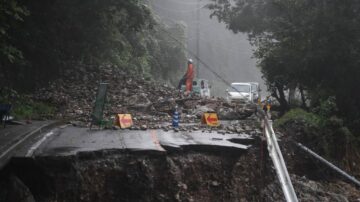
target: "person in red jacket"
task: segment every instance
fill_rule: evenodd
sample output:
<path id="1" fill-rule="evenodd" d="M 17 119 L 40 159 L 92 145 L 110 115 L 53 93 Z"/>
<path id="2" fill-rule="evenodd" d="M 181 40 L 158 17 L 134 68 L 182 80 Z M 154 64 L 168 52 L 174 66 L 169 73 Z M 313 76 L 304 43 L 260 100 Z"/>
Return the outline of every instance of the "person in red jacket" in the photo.
<path id="1" fill-rule="evenodd" d="M 186 79 L 186 89 L 185 94 L 188 95 L 190 94 L 192 90 L 192 86 L 194 77 L 194 70 L 193 63 L 192 59 L 189 59 L 188 62 L 188 66 L 186 74 L 185 73 Z"/>
<path id="2" fill-rule="evenodd" d="M 188 62 L 188 66 L 187 71 L 184 76 L 180 79 L 178 86 L 178 89 L 181 90 L 181 86 L 184 85 L 186 86 L 185 90 L 185 94 L 189 95 L 192 90 L 192 85 L 194 77 L 194 68 L 192 63 L 193 63 L 192 59 L 189 59 Z"/>

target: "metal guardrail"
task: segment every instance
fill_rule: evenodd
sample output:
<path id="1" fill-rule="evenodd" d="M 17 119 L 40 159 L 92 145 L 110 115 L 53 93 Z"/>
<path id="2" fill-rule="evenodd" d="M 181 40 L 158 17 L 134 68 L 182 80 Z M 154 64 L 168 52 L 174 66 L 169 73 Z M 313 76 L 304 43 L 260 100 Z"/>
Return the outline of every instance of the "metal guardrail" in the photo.
<path id="1" fill-rule="evenodd" d="M 275 133 L 272 126 L 272 121 L 268 119 L 268 118 L 264 111 L 260 109 L 258 109 L 257 113 L 260 118 L 262 119 L 264 128 L 264 132 L 266 137 L 269 154 L 273 162 L 274 166 L 276 170 L 277 176 L 281 185 L 286 201 L 291 202 L 297 202 L 298 200 L 289 175 L 287 169 L 286 165 L 279 147 Z"/>
<path id="2" fill-rule="evenodd" d="M 333 170 L 341 175 L 347 179 L 352 182 L 359 187 L 360 187 L 360 181 L 358 180 L 354 177 L 350 175 L 336 166 L 320 156 L 310 149 L 300 143 L 294 142 L 298 147 L 310 155 L 326 165 Z"/>

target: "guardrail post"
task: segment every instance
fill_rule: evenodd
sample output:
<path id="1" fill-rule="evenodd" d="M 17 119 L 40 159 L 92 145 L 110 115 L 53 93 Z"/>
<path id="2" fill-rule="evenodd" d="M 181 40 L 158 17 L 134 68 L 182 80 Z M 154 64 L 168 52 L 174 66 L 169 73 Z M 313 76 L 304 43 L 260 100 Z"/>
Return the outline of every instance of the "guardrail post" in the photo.
<path id="1" fill-rule="evenodd" d="M 297 202 L 298 200 L 294 189 L 289 175 L 287 169 L 286 165 L 277 141 L 277 138 L 273 129 L 272 125 L 272 121 L 268 119 L 267 114 L 267 113 L 262 111 L 262 113 L 258 113 L 258 115 L 262 120 L 262 124 L 263 122 L 265 136 L 267 141 L 269 154 L 271 158 L 275 168 L 282 190 L 283 190 L 286 201 L 291 202 Z"/>

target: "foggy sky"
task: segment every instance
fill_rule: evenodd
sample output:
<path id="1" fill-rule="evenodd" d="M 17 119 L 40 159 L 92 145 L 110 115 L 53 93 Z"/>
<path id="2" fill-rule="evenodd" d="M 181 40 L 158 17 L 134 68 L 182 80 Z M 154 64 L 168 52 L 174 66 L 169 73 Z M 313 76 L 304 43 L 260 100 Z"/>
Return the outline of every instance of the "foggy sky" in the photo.
<path id="1" fill-rule="evenodd" d="M 199 58 L 213 69 L 223 78 L 229 82 L 260 82 L 262 91 L 266 90 L 263 84 L 260 71 L 256 66 L 256 61 L 252 56 L 252 51 L 253 47 L 249 44 L 246 34 L 239 33 L 235 34 L 231 31 L 227 29 L 223 23 L 219 23 L 216 18 L 210 19 L 210 15 L 211 11 L 202 7 L 211 1 L 207 0 L 200 0 L 200 5 L 197 4 L 197 0 L 151 0 L 150 6 L 154 9 L 156 14 L 164 21 L 170 23 L 180 21 L 186 24 L 187 44 L 187 48 L 196 54 L 197 11 L 200 9 L 200 19 L 199 23 L 200 31 L 200 50 Z M 209 80 L 212 84 L 212 94 L 218 96 L 223 96 L 228 86 L 222 82 L 203 65 L 200 62 L 200 73 L 199 77 Z M 196 64 L 195 58 L 189 54 L 188 56 L 194 59 L 194 64 Z M 185 73 L 187 67 L 182 67 Z"/>

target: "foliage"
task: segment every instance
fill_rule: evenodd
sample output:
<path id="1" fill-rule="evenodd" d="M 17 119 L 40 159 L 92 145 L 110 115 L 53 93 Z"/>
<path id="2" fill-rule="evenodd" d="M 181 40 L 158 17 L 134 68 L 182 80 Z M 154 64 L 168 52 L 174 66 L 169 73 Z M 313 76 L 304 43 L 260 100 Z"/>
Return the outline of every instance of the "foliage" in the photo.
<path id="1" fill-rule="evenodd" d="M 12 52 L 3 53 L 3 57 L 8 56 L 9 60 L 1 60 L 0 66 L 1 78 L 0 85 L 12 85 L 11 87 L 22 90 L 27 89 L 31 90 L 41 85 L 45 85 L 51 80 L 60 76 L 69 69 L 83 68 L 98 71 L 101 66 L 108 65 L 124 69 L 130 72 L 135 72 L 148 78 L 152 77 L 166 79 L 179 68 L 180 60 L 186 60 L 182 53 L 184 49 L 176 45 L 163 35 L 161 31 L 154 27 L 157 23 L 154 19 L 148 7 L 140 0 L 129 0 L 125 1 L 111 0 L 105 0 L 101 1 L 93 0 L 84 1 L 80 0 L 68 1 L 55 0 L 25 1 L 23 7 L 17 6 L 16 0 L 11 0 L 1 8 L 0 18 L 4 15 L 14 19 L 18 23 L 6 24 L 7 20 L 1 21 L 0 32 L 5 29 L 7 35 L 0 35 L 0 45 L 1 50 L 12 50 Z M 183 33 L 180 27 L 175 27 L 173 31 Z M 13 63 L 13 58 L 17 58 L 21 63 Z M 11 44 L 3 41 L 11 38 Z"/>
<path id="2" fill-rule="evenodd" d="M 147 26 L 152 25 L 149 17 L 150 12 L 136 0 L 126 1 L 117 1 L 113 0 L 99 1 L 64 1 L 56 0 L 52 1 L 40 0 L 42 1 L 27 2 L 26 6 L 31 14 L 24 21 L 21 26 L 15 27 L 9 32 L 13 37 L 15 42 L 15 46 L 22 51 L 26 63 L 20 66 L 8 64 L 5 68 L 12 70 L 7 72 L 6 77 L 18 83 L 27 85 L 20 87 L 25 87 L 29 84 L 42 84 L 51 79 L 55 78 L 69 68 L 73 68 L 77 66 L 87 66 L 96 67 L 111 63 L 113 57 L 125 55 L 124 51 L 133 51 L 133 55 L 140 55 L 139 50 L 133 48 L 130 39 L 136 32 Z M 33 77 L 28 77 L 29 73 Z"/>
<path id="3" fill-rule="evenodd" d="M 159 21 L 152 31 L 152 37 L 149 38 L 148 50 L 150 57 L 149 64 L 150 62 L 151 68 L 150 73 L 157 78 L 161 78 L 175 85 L 178 85 L 178 80 L 184 72 L 182 67 L 186 67 L 186 56 L 184 47 L 172 38 L 173 37 L 181 41 L 185 42 L 185 29 L 183 25 L 179 24 L 173 24 L 167 26 Z"/>
<path id="4" fill-rule="evenodd" d="M 21 101 L 16 104 L 13 109 L 12 114 L 15 118 L 19 120 L 26 119 L 35 119 L 37 120 L 45 118 L 53 118 L 55 111 L 55 107 L 49 105 L 44 103 L 38 102 L 34 102 L 30 101 L 30 102 Z"/>
<path id="5" fill-rule="evenodd" d="M 330 117 L 336 115 L 336 114 L 338 110 L 336 104 L 336 98 L 333 96 L 332 96 L 325 100 L 320 100 L 318 105 L 312 109 L 312 111 L 320 116 L 325 117 L 323 118 Z"/>
<path id="6" fill-rule="evenodd" d="M 294 109 L 292 109 L 283 116 L 275 121 L 274 126 L 277 127 L 283 127 L 290 123 L 291 122 L 295 122 L 302 123 L 302 125 L 304 125 L 308 127 L 313 127 L 317 128 L 321 127 L 322 123 L 322 118 L 319 116 L 309 112 L 306 112 L 305 110 L 298 108 Z"/>
<path id="7" fill-rule="evenodd" d="M 22 54 L 17 48 L 13 46 L 12 42 L 12 37 L 8 34 L 9 29 L 17 23 L 21 22 L 26 15 L 28 15 L 28 11 L 21 5 L 20 6 L 16 0 L 1 0 L 0 7 L 0 61 L 6 61 L 12 63 L 16 62 L 22 59 Z M 3 64 L 0 62 L 0 66 Z"/>
<path id="8" fill-rule="evenodd" d="M 352 163 L 360 161 L 360 154 L 358 149 L 360 144 L 360 139 L 353 134 L 344 124 L 344 122 L 341 118 L 334 116 L 328 117 L 330 113 L 321 113 L 323 116 L 302 110 L 304 109 L 297 109 L 292 109 L 279 119 L 275 121 L 274 126 L 279 129 L 285 130 L 288 134 L 292 135 L 292 139 L 302 143 L 313 149 L 321 155 L 328 159 L 331 159 L 341 163 L 343 168 L 345 168 L 350 171 L 360 172 L 359 168 Z M 318 109 L 323 112 L 333 112 L 328 111 L 328 104 L 332 105 L 330 100 L 321 105 L 324 109 Z"/>
<path id="9" fill-rule="evenodd" d="M 212 0 L 215 2 L 208 7 L 213 10 L 213 15 L 227 24 L 228 28 L 236 32 L 247 32 L 252 43 L 256 47 L 255 56 L 271 93 L 278 99 L 284 110 L 288 109 L 284 91 L 294 86 L 306 91 L 314 106 L 318 106 L 330 97 L 334 97 L 338 115 L 345 117 L 348 124 L 352 125 L 353 120 L 358 120 L 360 116 L 360 95 L 356 87 L 360 76 L 360 37 L 359 33 L 360 21 L 360 2 L 356 0 L 334 1 L 320 0 L 316 1 L 310 0 L 237 0 L 235 4 L 231 4 L 229 0 Z"/>
<path id="10" fill-rule="evenodd" d="M 26 1 L 10 0 L 0 3 L 0 103 L 13 103 L 13 115 L 20 119 L 25 118 L 38 118 L 50 116 L 54 113 L 54 107 L 43 103 L 36 103 L 22 95 L 23 91 L 35 89 L 39 86 L 47 85 L 49 81 L 65 75 L 71 69 L 80 74 L 90 71 L 99 72 L 103 66 L 111 66 L 115 68 L 120 68 L 130 73 L 134 73 L 147 79 L 157 78 L 174 84 L 180 72 L 186 61 L 184 47 L 173 40 L 169 35 L 173 35 L 180 40 L 184 40 L 184 27 L 179 24 L 167 26 L 160 21 L 156 21 L 148 7 L 140 0 L 129 0 L 125 1 L 109 0 L 98 1 L 94 0 L 83 1 L 79 0 L 70 1 L 52 0 Z"/>
<path id="11" fill-rule="evenodd" d="M 13 105 L 12 106 L 11 115 L 15 117 L 15 119 L 21 120 L 22 119 L 36 119 L 51 118 L 54 116 L 55 112 L 55 107 L 45 103 L 40 102 L 36 102 L 27 96 L 22 95 L 18 94 L 18 92 L 12 89 L 4 87 L 3 87 L 1 88 L 0 89 L 0 103 L 4 103 Z"/>

